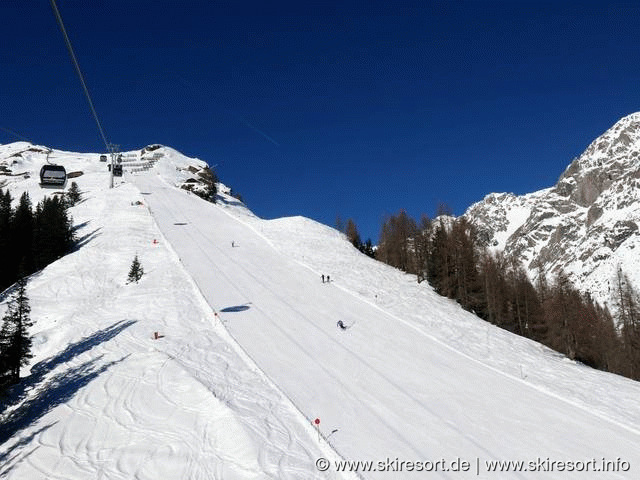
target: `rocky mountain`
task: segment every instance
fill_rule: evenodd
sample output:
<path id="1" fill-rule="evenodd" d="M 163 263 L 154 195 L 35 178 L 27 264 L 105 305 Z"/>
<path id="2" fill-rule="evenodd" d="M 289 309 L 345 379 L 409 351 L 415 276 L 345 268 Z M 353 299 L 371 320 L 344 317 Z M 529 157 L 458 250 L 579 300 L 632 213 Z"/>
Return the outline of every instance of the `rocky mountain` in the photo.
<path id="1" fill-rule="evenodd" d="M 484 241 L 494 249 L 504 251 L 505 255 L 518 258 L 528 270 L 531 278 L 535 281 L 541 269 L 550 278 L 563 271 L 574 285 L 603 304 L 615 309 L 615 287 L 618 268 L 627 274 L 636 287 L 640 287 L 640 111 L 623 118 L 590 144 L 588 148 L 565 169 L 555 186 L 519 197 L 509 193 L 491 194 L 469 208 L 464 215 L 477 226 Z"/>

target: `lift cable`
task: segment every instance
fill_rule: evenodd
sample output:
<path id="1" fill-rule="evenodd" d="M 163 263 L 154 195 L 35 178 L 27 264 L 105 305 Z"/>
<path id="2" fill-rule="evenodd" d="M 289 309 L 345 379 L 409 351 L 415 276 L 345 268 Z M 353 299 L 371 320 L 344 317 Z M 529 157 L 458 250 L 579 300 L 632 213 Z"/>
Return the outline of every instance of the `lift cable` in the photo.
<path id="1" fill-rule="evenodd" d="M 60 13 L 54 0 L 50 0 L 51 5 L 64 38 L 68 50 L 83 88 L 86 97 L 99 130 L 101 136 L 107 150 L 110 151 L 110 145 L 106 138 L 105 134 L 92 101 L 85 81 L 81 71 L 70 41 L 63 23 Z"/>

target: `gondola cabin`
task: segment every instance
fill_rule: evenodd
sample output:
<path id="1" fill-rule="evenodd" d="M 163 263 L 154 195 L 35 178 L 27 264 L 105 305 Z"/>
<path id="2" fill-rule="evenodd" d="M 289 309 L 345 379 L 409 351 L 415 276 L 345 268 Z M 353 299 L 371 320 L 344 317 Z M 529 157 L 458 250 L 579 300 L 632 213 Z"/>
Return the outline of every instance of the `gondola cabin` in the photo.
<path id="1" fill-rule="evenodd" d="M 65 185 L 67 178 L 66 169 L 61 165 L 47 164 L 42 167 L 40 171 L 40 181 L 41 186 L 61 186 Z"/>

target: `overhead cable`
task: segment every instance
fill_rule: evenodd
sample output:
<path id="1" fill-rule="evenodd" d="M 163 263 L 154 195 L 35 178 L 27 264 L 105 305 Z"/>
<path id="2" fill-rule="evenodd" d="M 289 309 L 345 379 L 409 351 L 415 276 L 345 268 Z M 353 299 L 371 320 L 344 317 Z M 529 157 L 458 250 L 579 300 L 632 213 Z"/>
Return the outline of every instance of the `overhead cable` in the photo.
<path id="1" fill-rule="evenodd" d="M 86 97 L 99 130 L 101 136 L 106 148 L 109 152 L 109 142 L 108 142 L 92 101 L 85 81 L 81 71 L 70 41 L 63 23 L 60 13 L 54 0 L 50 0 L 51 5 L 64 38 L 68 50 L 76 70 Z"/>

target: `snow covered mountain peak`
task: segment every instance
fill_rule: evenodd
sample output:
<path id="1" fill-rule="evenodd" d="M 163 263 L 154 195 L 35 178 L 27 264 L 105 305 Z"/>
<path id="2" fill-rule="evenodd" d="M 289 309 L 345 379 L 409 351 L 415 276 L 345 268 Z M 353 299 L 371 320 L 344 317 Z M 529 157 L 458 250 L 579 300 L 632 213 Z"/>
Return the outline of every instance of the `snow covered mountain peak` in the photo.
<path id="1" fill-rule="evenodd" d="M 31 199 L 38 201 L 41 196 L 52 192 L 38 188 L 40 168 L 45 164 L 52 163 L 64 166 L 70 179 L 86 175 L 102 174 L 109 169 L 111 160 L 110 155 L 105 153 L 82 153 L 68 152 L 25 142 L 17 142 L 8 144 L 0 144 L 0 187 L 12 185 L 20 191 L 28 191 L 35 196 Z M 117 153 L 117 157 L 125 172 L 134 174 L 153 170 L 170 184 L 196 191 L 203 187 L 206 179 L 208 166 L 205 161 L 186 156 L 172 148 L 157 144 L 152 144 L 140 149 Z"/>
<path id="2" fill-rule="evenodd" d="M 623 118 L 589 145 L 583 154 L 572 162 L 561 176 L 556 186 L 556 190 L 560 195 L 568 196 L 580 206 L 591 206 L 605 190 L 610 189 L 614 184 L 618 187 L 632 186 L 636 183 L 632 181 L 640 176 L 640 111 Z"/>
<path id="3" fill-rule="evenodd" d="M 555 186 L 522 196 L 510 194 L 490 194 L 467 210 L 465 216 L 478 227 L 482 237 L 487 244 L 522 261 L 533 279 L 541 272 L 551 276 L 563 271 L 576 286 L 584 292 L 588 292 L 600 302 L 614 308 L 613 295 L 613 280 L 619 267 L 629 275 L 635 285 L 640 286 L 640 261 L 636 247 L 640 248 L 639 226 L 640 222 L 640 112 L 625 116 L 589 145 L 587 149 L 565 169 Z"/>

